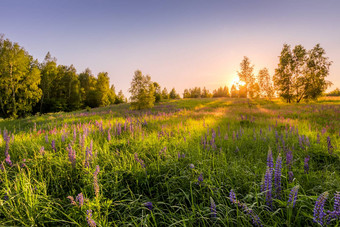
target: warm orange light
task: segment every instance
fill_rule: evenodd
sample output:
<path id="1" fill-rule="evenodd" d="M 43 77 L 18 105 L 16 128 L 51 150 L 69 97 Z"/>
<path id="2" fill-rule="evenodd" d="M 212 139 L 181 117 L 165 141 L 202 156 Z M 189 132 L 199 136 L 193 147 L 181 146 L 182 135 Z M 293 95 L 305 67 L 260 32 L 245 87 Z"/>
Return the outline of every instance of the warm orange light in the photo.
<path id="1" fill-rule="evenodd" d="M 236 89 L 239 90 L 239 87 L 245 85 L 245 82 L 241 81 L 240 81 L 238 76 L 234 77 L 234 79 L 232 83 L 232 85 L 235 85 Z"/>

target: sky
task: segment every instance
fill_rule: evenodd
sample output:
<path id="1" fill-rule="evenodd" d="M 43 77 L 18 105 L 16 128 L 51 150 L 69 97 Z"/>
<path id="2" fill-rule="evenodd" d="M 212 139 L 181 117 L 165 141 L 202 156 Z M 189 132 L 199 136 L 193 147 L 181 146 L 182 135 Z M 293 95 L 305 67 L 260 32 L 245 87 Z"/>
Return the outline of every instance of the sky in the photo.
<path id="1" fill-rule="evenodd" d="M 229 87 L 236 78 L 243 56 L 248 56 L 255 67 L 255 75 L 262 68 L 267 67 L 272 76 L 277 66 L 279 55 L 284 43 L 294 46 L 300 44 L 309 50 L 318 43 L 325 49 L 326 55 L 333 62 L 328 79 L 334 84 L 329 90 L 340 87 L 340 0 L 287 0 L 283 1 L 267 0 L 233 0 L 229 1 L 203 0 L 125 0 L 118 1 L 108 0 L 60 0 L 56 1 L 48 0 L 0 0 L 1 5 L 0 22 L 0 32 L 6 37 L 22 46 L 35 58 L 42 62 L 48 50 L 57 60 L 58 64 L 69 65 L 73 64 L 79 73 L 90 67 L 94 75 L 104 71 L 109 73 L 110 81 L 118 90 L 122 89 L 125 95 L 129 95 L 128 90 L 135 70 L 139 69 L 168 90 L 174 87 L 181 94 L 185 88 L 200 86 L 212 90 L 225 85 Z"/>

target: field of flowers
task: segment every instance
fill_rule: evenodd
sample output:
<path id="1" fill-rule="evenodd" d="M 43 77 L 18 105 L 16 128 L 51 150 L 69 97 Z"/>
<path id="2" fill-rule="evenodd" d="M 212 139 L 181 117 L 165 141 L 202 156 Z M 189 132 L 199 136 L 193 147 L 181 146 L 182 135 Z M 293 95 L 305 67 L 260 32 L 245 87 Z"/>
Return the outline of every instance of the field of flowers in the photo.
<path id="1" fill-rule="evenodd" d="M 184 100 L 162 103 L 150 110 L 140 111 L 130 111 L 127 103 L 110 107 L 67 113 L 57 113 L 17 120 L 0 120 L 0 148 L 2 157 L 0 167 L 0 225 L 39 226 L 193 226 L 314 226 L 323 225 L 338 226 L 340 222 L 340 100 L 336 99 L 307 104 L 289 104 L 273 101 L 221 98 Z"/>

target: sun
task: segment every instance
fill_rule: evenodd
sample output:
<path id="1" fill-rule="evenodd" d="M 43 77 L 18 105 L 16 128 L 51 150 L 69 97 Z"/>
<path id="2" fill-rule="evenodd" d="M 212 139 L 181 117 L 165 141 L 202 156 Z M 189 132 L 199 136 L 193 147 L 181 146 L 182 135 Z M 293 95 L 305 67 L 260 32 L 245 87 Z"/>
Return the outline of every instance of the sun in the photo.
<path id="1" fill-rule="evenodd" d="M 238 76 L 235 76 L 233 82 L 232 80 L 232 85 L 235 85 L 236 89 L 239 90 L 239 87 L 245 85 L 245 82 L 241 81 L 240 81 Z"/>

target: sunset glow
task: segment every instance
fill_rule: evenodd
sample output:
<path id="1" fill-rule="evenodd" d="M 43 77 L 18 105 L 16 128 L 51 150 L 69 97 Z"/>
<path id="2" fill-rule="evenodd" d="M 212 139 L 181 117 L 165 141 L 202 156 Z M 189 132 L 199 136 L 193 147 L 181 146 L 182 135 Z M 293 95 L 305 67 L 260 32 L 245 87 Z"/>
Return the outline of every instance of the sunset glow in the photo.
<path id="1" fill-rule="evenodd" d="M 325 50 L 328 57 L 335 62 L 340 58 L 340 31 L 334 27 L 340 20 L 339 1 L 213 1 L 175 1 L 103 1 L 99 3 L 92 1 L 59 1 L 52 2 L 38 1 L 6 1 L 0 16 L 0 33 L 24 46 L 34 57 L 42 61 L 48 51 L 57 59 L 59 64 L 74 65 L 78 72 L 82 72 L 88 66 L 95 75 L 102 71 L 108 72 L 110 83 L 122 90 L 127 97 L 131 78 L 135 70 L 140 69 L 169 90 L 174 86 L 181 94 L 186 87 L 205 86 L 211 90 L 226 85 L 230 86 L 234 80 L 227 75 L 235 75 L 244 56 L 248 56 L 254 66 L 255 75 L 262 67 L 267 67 L 272 76 L 278 63 L 278 57 L 284 43 L 294 45 L 301 44 L 309 49 L 319 42 Z M 340 64 L 333 64 L 328 79 L 333 82 L 332 89 L 340 86 Z M 322 32 L 315 28 L 322 28 Z"/>

